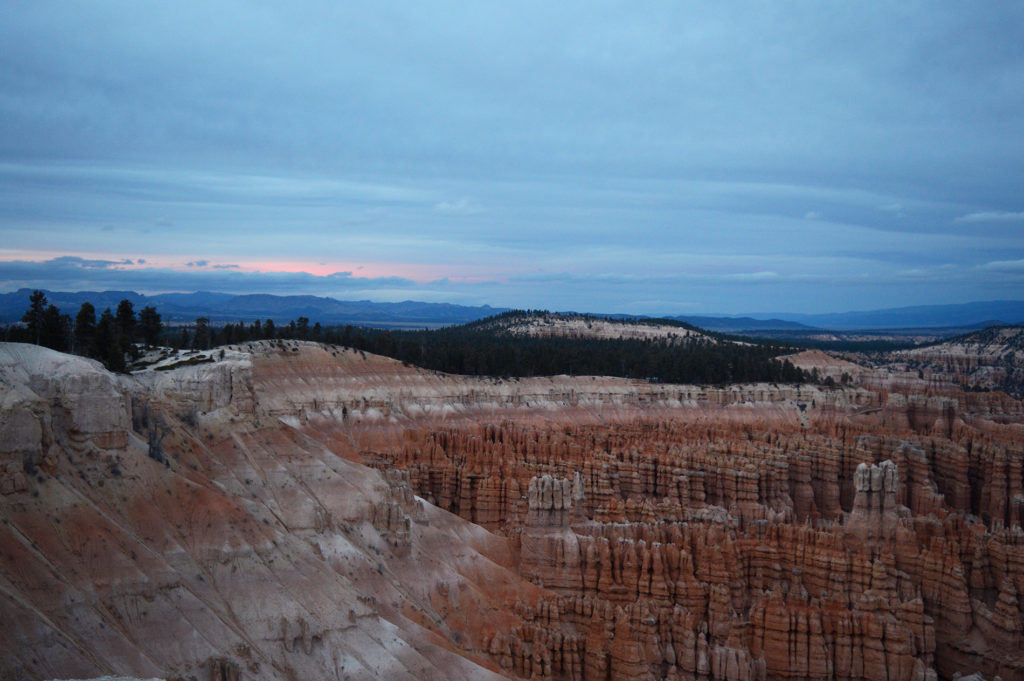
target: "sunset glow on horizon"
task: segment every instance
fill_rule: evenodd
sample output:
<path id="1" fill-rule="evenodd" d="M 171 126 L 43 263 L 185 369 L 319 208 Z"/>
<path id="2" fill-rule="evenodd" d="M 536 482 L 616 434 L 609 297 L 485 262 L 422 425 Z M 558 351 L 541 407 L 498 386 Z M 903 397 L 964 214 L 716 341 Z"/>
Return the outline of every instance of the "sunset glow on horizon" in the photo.
<path id="1" fill-rule="evenodd" d="M 197 258 L 185 259 L 156 255 L 130 256 L 123 253 L 87 252 L 70 253 L 62 251 L 0 249 L 0 262 L 26 262 L 43 263 L 69 257 L 80 258 L 85 261 L 103 262 L 106 269 L 130 270 L 135 269 L 162 269 L 180 272 L 190 272 L 215 270 L 260 273 L 305 273 L 320 277 L 339 275 L 368 278 L 382 278 L 395 277 L 418 283 L 426 283 L 443 279 L 462 282 L 481 282 L 495 279 L 496 269 L 477 266 L 409 263 L 303 261 L 299 260 L 255 260 L 234 258 L 229 264 L 227 258 L 214 260 Z"/>

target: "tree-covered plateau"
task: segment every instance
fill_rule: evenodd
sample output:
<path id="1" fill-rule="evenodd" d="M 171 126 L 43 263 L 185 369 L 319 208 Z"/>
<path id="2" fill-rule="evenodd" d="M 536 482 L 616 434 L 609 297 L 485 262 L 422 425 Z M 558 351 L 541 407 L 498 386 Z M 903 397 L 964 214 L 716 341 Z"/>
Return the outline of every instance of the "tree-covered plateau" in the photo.
<path id="1" fill-rule="evenodd" d="M 92 303 L 83 303 L 74 319 L 46 302 L 43 292 L 33 292 L 21 326 L 8 326 L 4 331 L 5 340 L 33 343 L 98 359 L 112 371 L 123 371 L 140 355 L 141 347 L 161 345 L 196 350 L 260 340 L 299 339 L 344 346 L 392 358 L 427 369 L 463 375 L 518 377 L 562 375 L 602 375 L 671 383 L 723 384 L 741 382 L 806 382 L 809 376 L 779 356 L 796 350 L 789 345 L 703 332 L 660 338 L 608 338 L 513 335 L 507 331 L 509 325 L 521 319 L 550 313 L 513 311 L 460 326 L 429 330 L 386 330 L 354 326 L 325 327 L 304 317 L 278 326 L 271 320 L 213 326 L 208 318 L 199 318 L 194 325 L 167 328 L 154 308 L 146 307 L 137 316 L 130 301 L 122 300 L 115 312 L 105 309 L 98 317 Z M 618 324 L 675 326 L 691 332 L 697 328 L 675 320 L 610 320 Z"/>

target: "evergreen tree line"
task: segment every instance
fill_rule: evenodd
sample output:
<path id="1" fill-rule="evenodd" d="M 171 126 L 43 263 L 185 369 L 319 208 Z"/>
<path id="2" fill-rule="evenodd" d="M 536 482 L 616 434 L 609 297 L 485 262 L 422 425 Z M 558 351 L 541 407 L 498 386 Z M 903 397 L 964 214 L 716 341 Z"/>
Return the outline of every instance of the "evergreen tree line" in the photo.
<path id="1" fill-rule="evenodd" d="M 30 295 L 28 308 L 21 319 L 22 325 L 0 326 L 0 341 L 30 343 L 99 360 L 111 371 L 125 371 L 129 363 L 140 356 L 140 346 L 169 346 L 178 349 L 206 350 L 217 346 L 267 339 L 323 339 L 323 329 L 319 323 L 310 326 L 309 319 L 303 316 L 279 327 L 272 321 L 230 324 L 215 328 L 207 317 L 196 318 L 195 324 L 168 329 L 154 306 L 146 306 L 136 315 L 133 303 L 127 299 L 121 300 L 114 312 L 107 308 L 98 317 L 93 303 L 84 302 L 74 318 L 48 303 L 44 292 L 36 290 Z"/>
<path id="2" fill-rule="evenodd" d="M 262 340 L 291 339 L 328 342 L 328 333 L 318 321 L 311 326 L 307 317 L 300 317 L 296 320 L 291 320 L 288 324 L 278 325 L 271 319 L 254 321 L 248 324 L 242 322 L 226 324 L 215 328 L 208 318 L 198 318 L 194 326 L 181 327 L 174 338 L 168 340 L 167 344 L 179 348 L 187 348 L 204 350 L 220 346 Z M 336 339 L 339 335 L 335 333 L 330 337 Z"/>
<path id="3" fill-rule="evenodd" d="M 423 368 L 458 374 L 515 377 L 559 375 L 602 375 L 676 383 L 724 384 L 738 382 L 806 383 L 811 377 L 788 361 L 775 358 L 798 350 L 792 346 L 743 338 L 739 344 L 732 337 L 715 334 L 667 339 L 614 339 L 514 336 L 503 333 L 500 322 L 530 312 L 514 311 L 461 326 L 429 330 L 387 330 L 347 325 L 325 327 L 304 317 L 278 326 L 271 320 L 232 324 L 213 329 L 206 319 L 199 319 L 194 329 L 183 328 L 177 346 L 200 349 L 257 340 L 278 339 L 308 340 L 348 347 L 397 359 Z M 692 325 L 668 320 L 642 320 L 647 324 L 669 324 L 693 330 Z"/>
<path id="4" fill-rule="evenodd" d="M 327 327 L 303 317 L 278 326 L 273 320 L 230 323 L 215 328 L 207 317 L 197 318 L 195 325 L 166 329 L 154 307 L 145 307 L 136 318 L 131 301 L 122 300 L 115 313 L 106 308 L 97 320 L 93 305 L 84 302 L 74 320 L 46 302 L 43 292 L 33 292 L 23 327 L 8 327 L 6 339 L 37 344 L 98 359 L 113 371 L 125 371 L 127 361 L 138 357 L 138 344 L 163 345 L 198 350 L 259 340 L 295 339 L 316 341 L 382 355 L 425 368 L 454 374 L 520 377 L 559 375 L 602 375 L 676 383 L 724 384 L 738 382 L 806 382 L 811 377 L 785 360 L 777 360 L 780 355 L 796 351 L 792 346 L 745 338 L 738 344 L 723 336 L 688 336 L 672 339 L 619 339 L 513 336 L 502 332 L 502 324 L 494 324 L 526 313 L 516 311 L 460 326 L 429 330 L 387 330 L 347 325 Z M 674 323 L 682 328 L 695 328 L 682 323 Z"/>
<path id="5" fill-rule="evenodd" d="M 155 345 L 160 342 L 163 332 L 161 317 L 154 307 L 146 306 L 137 315 L 130 300 L 122 300 L 114 313 L 107 307 L 97 318 L 96 309 L 90 302 L 84 302 L 73 319 L 48 302 L 44 293 L 36 289 L 30 296 L 29 306 L 22 318 L 23 326 L 9 326 L 3 329 L 4 340 L 31 343 L 100 360 L 111 371 L 125 371 L 128 361 L 139 356 L 138 344 Z"/>
<path id="6" fill-rule="evenodd" d="M 320 340 L 390 357 L 425 368 L 457 374 L 519 377 L 558 375 L 605 375 L 661 382 L 715 384 L 758 381 L 793 383 L 807 381 L 809 376 L 786 360 L 776 360 L 779 355 L 795 351 L 791 347 L 766 343 L 738 344 L 695 336 L 673 339 L 617 339 L 511 336 L 485 326 L 467 325 L 427 331 L 392 331 L 352 327 L 325 329 Z"/>

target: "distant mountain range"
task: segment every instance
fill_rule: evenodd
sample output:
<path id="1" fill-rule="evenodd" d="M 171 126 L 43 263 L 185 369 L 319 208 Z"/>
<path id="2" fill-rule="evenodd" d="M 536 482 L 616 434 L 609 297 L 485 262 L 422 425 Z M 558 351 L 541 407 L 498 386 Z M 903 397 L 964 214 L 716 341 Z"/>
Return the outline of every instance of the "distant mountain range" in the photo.
<path id="1" fill-rule="evenodd" d="M 837 313 L 809 314 L 777 312 L 764 314 L 752 313 L 742 316 L 706 316 L 684 315 L 668 317 L 710 330 L 724 332 L 752 332 L 774 330 L 784 331 L 821 330 L 918 329 L 935 329 L 952 328 L 961 329 L 984 328 L 989 326 L 1024 323 L 1024 301 L 985 301 L 959 304 L 917 306 Z"/>
<path id="2" fill-rule="evenodd" d="M 819 328 L 838 330 L 865 329 L 889 329 L 959 327 L 980 327 L 1004 324 L 1018 324 L 1024 321 L 1024 301 L 999 300 L 956 304 L 915 306 L 840 313 L 812 314 L 796 314 L 774 313 L 770 316 Z"/>
<path id="3" fill-rule="evenodd" d="M 713 331 L 732 333 L 747 331 L 780 330 L 809 330 L 816 328 L 802 323 L 777 318 L 759 319 L 748 316 L 738 317 L 697 316 L 692 315 L 680 315 L 667 318 L 688 323 L 701 328 Z"/>
<path id="4" fill-rule="evenodd" d="M 200 317 L 207 317 L 215 324 L 263 319 L 285 322 L 305 316 L 314 322 L 334 325 L 347 324 L 388 328 L 419 328 L 463 324 L 508 310 L 489 306 L 465 306 L 445 303 L 348 301 L 307 295 L 281 296 L 266 294 L 239 295 L 211 292 L 173 293 L 149 296 L 130 291 L 45 292 L 49 303 L 74 316 L 82 302 L 89 301 L 100 311 L 108 307 L 114 310 L 122 299 L 130 300 L 137 310 L 149 305 L 155 306 L 166 322 L 191 322 Z M 986 301 L 962 304 L 918 306 L 826 314 L 779 313 L 736 315 L 679 315 L 667 317 L 709 330 L 734 333 L 779 330 L 797 331 L 815 329 L 846 330 L 931 328 L 976 328 L 1000 324 L 1024 323 L 1024 301 Z M 32 290 L 25 288 L 13 293 L 0 294 L 0 324 L 19 321 L 27 308 Z M 621 317 L 626 315 L 601 315 Z"/>
<path id="5" fill-rule="evenodd" d="M 99 312 L 108 307 L 114 311 L 121 300 L 130 300 L 137 311 L 146 306 L 154 306 L 166 322 L 192 322 L 199 317 L 208 317 L 213 324 L 271 319 L 278 323 L 306 317 L 313 323 L 337 325 L 347 324 L 388 328 L 418 328 L 462 324 L 502 312 L 502 308 L 407 301 L 395 303 L 382 303 L 367 301 L 342 301 L 331 298 L 304 295 L 280 296 L 265 294 L 238 295 L 210 292 L 160 294 L 149 296 L 130 291 L 45 292 L 48 302 L 74 317 L 83 302 L 91 302 Z M 31 289 L 21 289 L 15 293 L 0 294 L 0 322 L 19 321 L 28 307 Z"/>

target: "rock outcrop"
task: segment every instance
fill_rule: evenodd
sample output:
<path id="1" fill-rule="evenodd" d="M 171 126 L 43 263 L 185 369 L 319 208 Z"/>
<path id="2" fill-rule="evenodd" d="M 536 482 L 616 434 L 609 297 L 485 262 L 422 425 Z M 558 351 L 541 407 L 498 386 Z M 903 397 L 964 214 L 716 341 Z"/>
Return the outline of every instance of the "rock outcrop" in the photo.
<path id="1" fill-rule="evenodd" d="M 846 526 L 847 532 L 864 540 L 879 541 L 892 538 L 897 528 L 900 512 L 910 512 L 904 507 L 897 507 L 897 494 L 899 490 L 899 474 L 897 466 L 889 459 L 877 464 L 860 463 L 854 473 L 854 489 L 855 493 L 852 510 L 847 519 Z"/>
<path id="2" fill-rule="evenodd" d="M 392 678 L 501 678 L 467 625 L 443 613 L 460 607 L 481 612 L 502 608 L 475 579 L 497 588 L 516 588 L 510 551 L 502 541 L 450 515 L 426 508 L 413 495 L 402 471 L 385 475 L 345 460 L 282 422 L 253 420 L 250 398 L 206 401 L 186 374 L 180 397 L 170 389 L 174 376 L 154 376 L 161 389 L 155 392 L 144 380 L 112 376 L 91 362 L 35 347 L 0 345 L 0 469 L 6 473 L 0 507 L 0 679 L 90 678 L 114 673 L 171 679 Z M 161 423 L 162 461 L 153 458 L 145 432 L 133 432 L 133 403 L 146 399 L 149 421 Z M 467 591 L 439 600 L 438 587 L 454 580 Z M 453 652 L 445 641 L 457 635 L 464 644 Z M 218 370 L 245 372 L 244 362 Z"/>

